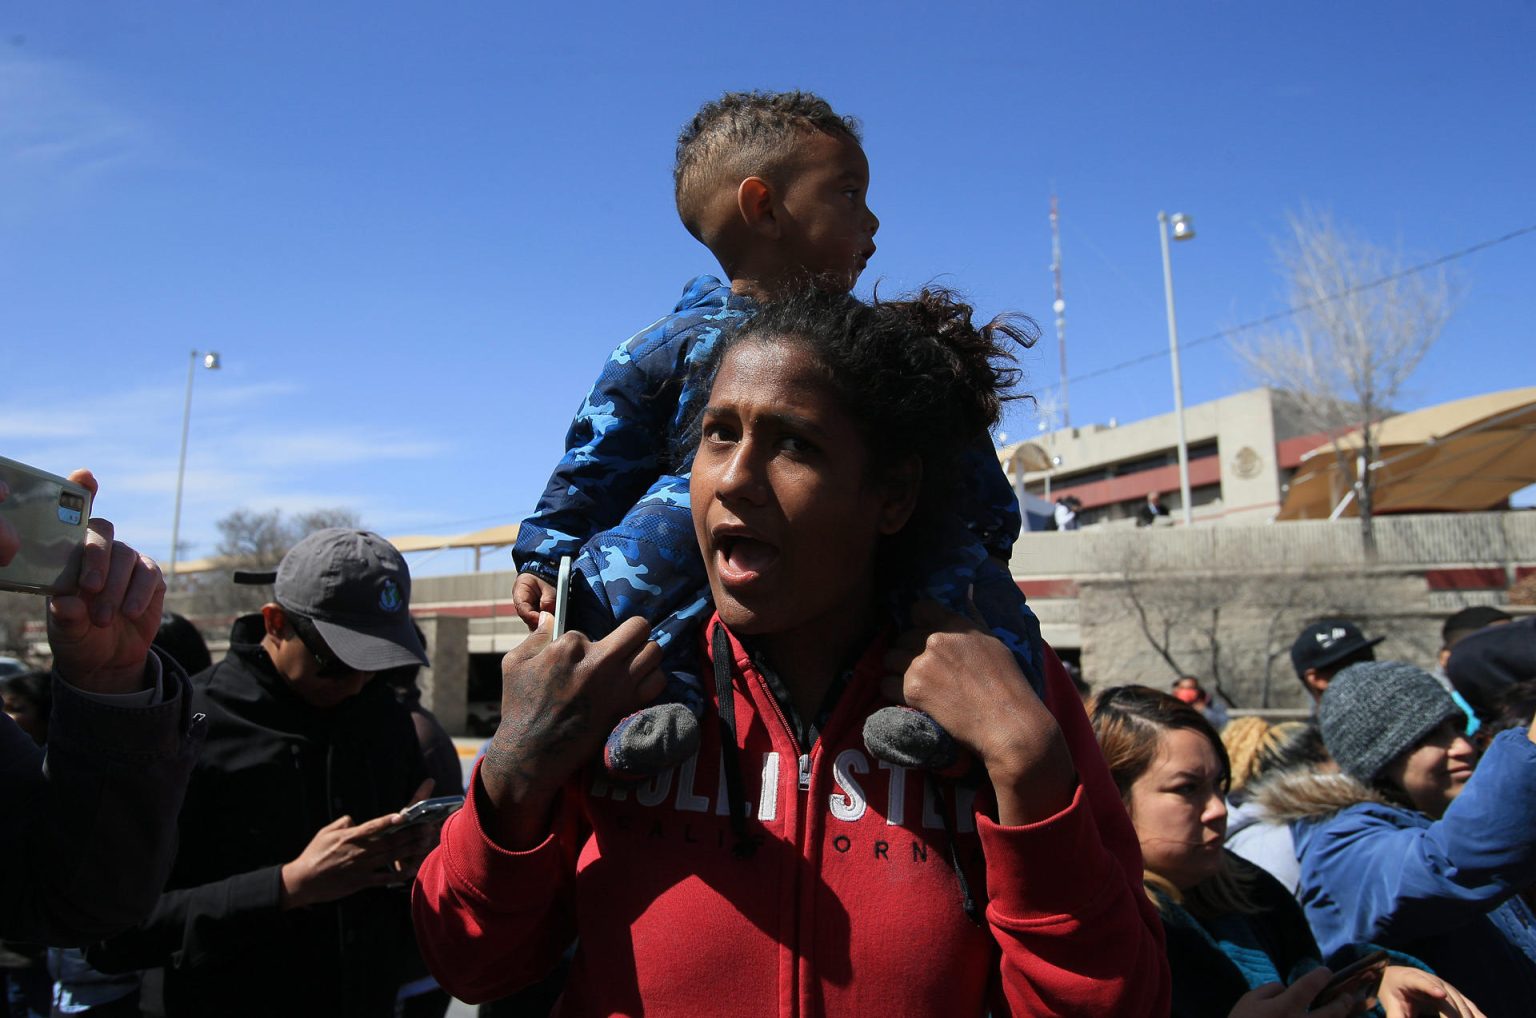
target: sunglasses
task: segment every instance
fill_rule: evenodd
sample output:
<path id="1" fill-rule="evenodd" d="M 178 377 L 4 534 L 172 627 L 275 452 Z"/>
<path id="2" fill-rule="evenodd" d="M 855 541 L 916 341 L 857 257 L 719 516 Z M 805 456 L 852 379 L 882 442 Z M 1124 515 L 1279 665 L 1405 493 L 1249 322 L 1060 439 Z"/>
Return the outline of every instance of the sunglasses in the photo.
<path id="1" fill-rule="evenodd" d="M 351 674 L 357 671 L 339 658 L 328 646 L 311 620 L 301 615 L 285 611 L 285 615 L 297 637 L 317 663 L 316 676 L 324 678 L 336 678 Z"/>

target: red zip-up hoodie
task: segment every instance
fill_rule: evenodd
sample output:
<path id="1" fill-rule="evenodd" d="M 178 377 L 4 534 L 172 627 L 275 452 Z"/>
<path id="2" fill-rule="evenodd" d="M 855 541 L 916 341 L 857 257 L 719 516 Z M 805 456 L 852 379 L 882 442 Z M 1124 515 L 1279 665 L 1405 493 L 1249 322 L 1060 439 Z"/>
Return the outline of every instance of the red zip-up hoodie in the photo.
<path id="1" fill-rule="evenodd" d="M 489 839 L 481 825 L 478 782 L 417 876 L 413 906 L 421 950 L 443 987 L 467 1002 L 495 999 L 547 975 L 574 937 L 580 944 L 557 1015 L 817 1016 L 822 1015 L 1166 1015 L 1170 988 L 1160 921 L 1141 888 L 1140 850 L 1078 698 L 1055 654 L 1047 651 L 1047 705 L 1059 723 L 1078 769 L 1079 786 L 1070 805 L 1053 817 L 1020 828 L 997 825 L 991 789 L 969 790 L 873 759 L 861 742 L 864 719 L 890 702 L 879 693 L 883 642 L 866 652 L 810 753 L 803 753 L 768 685 L 732 638 L 735 723 L 749 827 L 759 846 L 743 857 L 730 824 L 717 708 L 706 713 L 699 755 L 640 785 L 618 786 L 588 772 L 566 789 L 550 837 L 528 852 L 507 852 Z M 965 915 L 956 863 L 987 907 L 980 926 Z"/>

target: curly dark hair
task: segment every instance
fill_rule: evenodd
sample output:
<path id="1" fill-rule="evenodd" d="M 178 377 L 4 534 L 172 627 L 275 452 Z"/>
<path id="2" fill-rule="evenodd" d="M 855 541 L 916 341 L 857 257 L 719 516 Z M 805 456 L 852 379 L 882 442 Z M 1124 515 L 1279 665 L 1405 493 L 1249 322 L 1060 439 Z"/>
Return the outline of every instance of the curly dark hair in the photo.
<path id="1" fill-rule="evenodd" d="M 813 130 L 846 135 L 858 143 L 862 139 L 857 119 L 837 114 L 826 100 L 812 93 L 798 90 L 786 92 L 753 91 L 724 93 L 719 100 L 705 103 L 683 128 L 677 142 L 674 175 L 675 200 L 679 215 L 689 232 L 707 245 L 701 224 L 702 211 L 723 175 L 730 177 L 732 185 L 754 174 L 777 185 L 796 162 L 799 136 Z"/>
<path id="2" fill-rule="evenodd" d="M 909 523 L 885 544 L 878 564 L 883 580 L 898 586 L 932 568 L 931 558 L 952 534 L 962 470 L 967 467 L 967 452 L 982 447 L 990 454 L 989 429 L 998 423 L 1004 402 L 1023 397 L 1011 391 L 1022 375 L 1014 365 L 1013 347 L 1029 348 L 1038 337 L 1038 326 L 1027 316 L 1009 313 L 977 326 L 972 308 L 949 290 L 930 286 L 909 299 L 865 301 L 812 287 L 785 299 L 767 304 L 736 332 L 722 339 L 696 371 L 695 397 L 681 441 L 687 453 L 698 446 L 700 413 L 710 387 L 708 382 L 730 351 L 747 343 L 792 343 L 808 351 L 820 365 L 827 384 L 858 427 L 868 450 L 871 473 L 879 475 L 915 456 L 922 470 L 916 509 Z"/>

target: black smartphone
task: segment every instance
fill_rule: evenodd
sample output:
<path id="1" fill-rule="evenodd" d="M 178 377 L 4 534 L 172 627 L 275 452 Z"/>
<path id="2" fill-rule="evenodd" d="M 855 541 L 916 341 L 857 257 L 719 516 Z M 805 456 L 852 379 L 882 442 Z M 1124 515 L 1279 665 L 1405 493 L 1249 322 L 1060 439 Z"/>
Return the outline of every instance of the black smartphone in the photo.
<path id="1" fill-rule="evenodd" d="M 401 811 L 403 822 L 395 828 L 391 828 L 387 833 L 391 833 L 401 827 L 444 820 L 462 807 L 465 800 L 463 794 L 426 799 L 411 805 Z"/>
<path id="2" fill-rule="evenodd" d="M 0 504 L 0 516 L 15 529 L 21 545 L 9 564 L 0 567 L 0 589 L 48 595 L 73 593 L 77 587 L 79 567 L 91 509 L 91 495 L 87 489 L 64 478 L 0 456 L 0 477 L 10 492 Z"/>
<path id="3" fill-rule="evenodd" d="M 1385 951 L 1377 950 L 1366 955 L 1338 970 L 1309 1006 L 1309 1010 L 1317 1010 L 1346 995 L 1358 999 L 1376 996 L 1383 973 L 1389 962 L 1389 956 Z"/>

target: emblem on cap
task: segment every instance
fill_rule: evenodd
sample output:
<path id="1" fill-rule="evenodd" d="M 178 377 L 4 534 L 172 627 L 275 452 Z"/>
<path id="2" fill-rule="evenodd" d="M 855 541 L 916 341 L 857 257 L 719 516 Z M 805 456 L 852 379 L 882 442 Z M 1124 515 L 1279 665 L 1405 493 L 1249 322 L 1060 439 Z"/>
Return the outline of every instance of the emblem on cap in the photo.
<path id="1" fill-rule="evenodd" d="M 383 583 L 379 599 L 379 605 L 382 610 L 389 612 L 396 612 L 401 606 L 403 600 L 399 588 L 394 580 L 386 578 Z"/>

